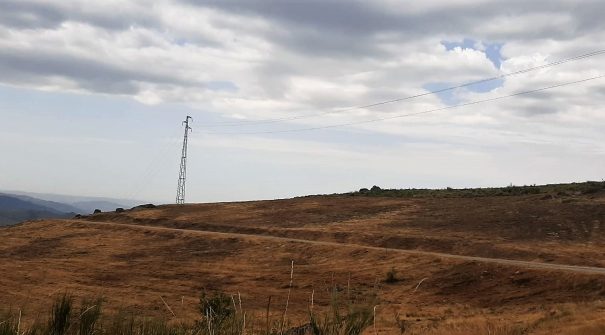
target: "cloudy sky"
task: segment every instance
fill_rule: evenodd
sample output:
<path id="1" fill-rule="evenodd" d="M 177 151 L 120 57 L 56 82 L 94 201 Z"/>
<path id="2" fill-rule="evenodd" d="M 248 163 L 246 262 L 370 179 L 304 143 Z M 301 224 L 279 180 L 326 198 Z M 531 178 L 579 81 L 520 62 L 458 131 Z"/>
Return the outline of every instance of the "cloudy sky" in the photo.
<path id="1" fill-rule="evenodd" d="M 605 53 L 436 94 L 424 93 L 510 73 L 605 49 L 605 2 L 557 0 L 540 1 L 442 0 L 308 1 L 249 0 L 233 1 L 41 0 L 0 0 L 0 189 L 142 199 L 157 202 L 174 202 L 182 133 L 181 121 L 189 114 L 194 118 L 189 151 L 187 201 L 193 202 L 275 198 L 309 194 L 343 192 L 374 185 L 396 188 L 501 186 L 605 179 L 605 77 L 524 95 L 449 109 L 440 109 L 605 75 Z M 350 108 L 416 95 L 423 96 L 368 108 Z M 431 113 L 397 117 L 437 109 Z"/>

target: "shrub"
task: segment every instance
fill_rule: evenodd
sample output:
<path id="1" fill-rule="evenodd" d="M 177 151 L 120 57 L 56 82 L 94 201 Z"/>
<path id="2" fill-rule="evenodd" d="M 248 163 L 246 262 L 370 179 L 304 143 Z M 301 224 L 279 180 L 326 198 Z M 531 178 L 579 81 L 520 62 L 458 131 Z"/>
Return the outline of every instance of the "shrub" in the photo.
<path id="1" fill-rule="evenodd" d="M 232 298 L 223 293 L 218 293 L 208 297 L 204 291 L 200 297 L 200 302 L 199 309 L 202 316 L 201 326 L 205 329 L 209 329 L 224 330 L 224 328 L 237 328 L 236 311 Z"/>
<path id="2" fill-rule="evenodd" d="M 397 272 L 395 268 L 393 266 L 386 274 L 386 276 L 384 282 L 390 284 L 398 282 L 399 280 L 397 277 Z"/>
<path id="3" fill-rule="evenodd" d="M 597 193 L 605 188 L 605 184 L 596 182 L 587 182 L 582 192 L 584 194 L 592 194 Z"/>

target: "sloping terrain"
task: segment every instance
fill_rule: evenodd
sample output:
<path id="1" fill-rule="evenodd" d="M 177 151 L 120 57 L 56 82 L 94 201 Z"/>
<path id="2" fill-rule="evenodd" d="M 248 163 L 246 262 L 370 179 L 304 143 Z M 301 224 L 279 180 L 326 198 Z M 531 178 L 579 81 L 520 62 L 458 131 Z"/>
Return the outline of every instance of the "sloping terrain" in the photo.
<path id="1" fill-rule="evenodd" d="M 68 291 L 80 296 L 104 295 L 111 310 L 127 309 L 146 315 L 189 320 L 196 318 L 198 297 L 201 291 L 220 291 L 241 296 L 244 308 L 252 314 L 264 315 L 270 296 L 273 315 L 281 315 L 287 298 L 291 260 L 295 265 L 289 312 L 290 318 L 302 320 L 306 315 L 312 295 L 317 309 L 327 306 L 334 291 L 361 299 L 377 298 L 377 332 L 398 333 L 395 319 L 404 320 L 410 334 L 484 334 L 490 329 L 500 329 L 502 334 L 536 333 L 601 334 L 605 326 L 605 275 L 564 269 L 546 269 L 487 261 L 475 261 L 407 251 L 430 251 L 461 255 L 575 265 L 601 266 L 605 263 L 602 224 L 605 217 L 605 197 L 600 193 L 563 198 L 529 195 L 504 197 L 452 198 L 397 198 L 330 196 L 268 201 L 138 208 L 120 213 L 103 213 L 77 219 L 36 221 L 0 229 L 0 265 L 5 272 L 0 278 L 0 305 L 25 307 L 26 315 L 35 314 L 56 295 Z M 388 272 L 395 269 L 395 282 L 385 282 Z M 167 310 L 162 299 L 173 309 L 176 318 Z"/>
<path id="2" fill-rule="evenodd" d="M 69 204 L 53 201 L 45 200 L 25 195 L 17 194 L 4 194 L 11 197 L 17 198 L 24 201 L 47 208 L 51 209 L 51 210 L 63 213 L 80 213 L 81 209 L 76 207 Z"/>
<path id="3" fill-rule="evenodd" d="M 62 194 L 29 192 L 10 190 L 0 190 L 0 193 L 45 206 L 61 212 L 87 214 L 93 213 L 95 209 L 99 209 L 103 211 L 111 211 L 117 208 L 128 208 L 145 202 L 131 199 L 122 199 L 102 197 L 80 196 L 66 195 Z"/>
<path id="4" fill-rule="evenodd" d="M 42 218 L 67 218 L 73 216 L 74 213 L 64 212 L 56 209 L 48 202 L 38 201 L 17 196 L 8 195 L 0 193 L 0 226 L 13 224 L 24 221 Z"/>
<path id="5" fill-rule="evenodd" d="M 138 210 L 121 213 L 102 213 L 85 218 L 92 221 L 115 222 L 223 232 L 234 232 L 352 243 L 395 249 L 412 249 L 475 256 L 517 259 L 594 266 L 605 266 L 603 251 L 605 246 L 605 193 L 564 197 L 533 195 L 467 198 L 379 198 L 336 196 L 323 196 L 271 201 L 188 205 L 184 207 L 173 205 L 162 206 L 154 209 Z"/>

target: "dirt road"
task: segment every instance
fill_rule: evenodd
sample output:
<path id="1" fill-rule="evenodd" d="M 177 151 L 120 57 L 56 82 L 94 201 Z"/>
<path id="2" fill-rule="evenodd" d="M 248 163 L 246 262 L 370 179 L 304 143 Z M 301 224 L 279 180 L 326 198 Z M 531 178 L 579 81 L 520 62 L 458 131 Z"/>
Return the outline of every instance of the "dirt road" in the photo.
<path id="1" fill-rule="evenodd" d="M 69 222 L 75 222 L 87 225 L 117 225 L 137 229 L 178 232 L 184 234 L 208 235 L 212 236 L 231 237 L 236 237 L 246 239 L 260 239 L 277 241 L 282 242 L 290 242 L 347 248 L 374 250 L 385 250 L 385 248 L 358 244 L 323 241 L 300 239 L 265 235 L 236 233 L 217 232 L 211 231 L 174 228 L 142 225 L 121 223 L 99 222 L 79 220 L 72 220 Z M 542 270 L 563 271 L 587 274 L 605 275 L 605 268 L 551 263 L 536 262 L 497 258 L 477 257 L 425 251 L 417 250 L 393 249 L 388 249 L 388 252 L 393 252 L 411 255 L 432 256 L 432 257 L 497 264 Z"/>

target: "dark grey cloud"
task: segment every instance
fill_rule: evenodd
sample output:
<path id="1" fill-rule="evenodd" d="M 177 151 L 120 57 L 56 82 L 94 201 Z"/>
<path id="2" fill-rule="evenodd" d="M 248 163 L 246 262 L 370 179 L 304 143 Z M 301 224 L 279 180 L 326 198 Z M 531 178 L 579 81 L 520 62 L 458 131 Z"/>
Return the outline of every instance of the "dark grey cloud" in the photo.
<path id="1" fill-rule="evenodd" d="M 171 32 L 167 30 L 160 18 L 145 7 L 135 10 L 126 6 L 116 6 L 103 11 L 85 10 L 80 6 L 70 6 L 69 1 L 59 2 L 43 2 L 27 0 L 2 0 L 0 4 L 0 26 L 21 29 L 55 29 L 67 21 L 83 23 L 109 31 L 116 32 L 127 30 L 132 27 L 143 28 L 163 34 L 168 38 Z M 220 48 L 224 45 L 219 41 L 214 40 L 199 34 L 191 33 L 184 36 L 174 36 L 173 43 L 193 43 L 197 45 L 213 48 Z"/>
<path id="2" fill-rule="evenodd" d="M 259 0 L 243 1 L 208 1 L 184 0 L 189 3 L 200 6 L 218 9 L 228 13 L 259 16 L 269 20 L 277 21 L 289 26 L 312 27 L 327 33 L 336 31 L 344 34 L 363 35 L 386 30 L 393 26 L 400 18 L 379 7 L 373 6 L 371 2 L 345 1 L 287 1 L 271 0 L 263 1 Z"/>
<path id="3" fill-rule="evenodd" d="M 3 73 L 3 81 L 23 82 L 31 78 L 47 78 L 55 76 L 73 79 L 81 88 L 96 92 L 116 94 L 136 94 L 138 90 L 137 82 L 147 82 L 157 84 L 165 84 L 192 87 L 190 86 L 207 87 L 206 83 L 189 80 L 181 79 L 171 74 L 157 74 L 150 71 L 143 71 L 125 68 L 109 63 L 104 63 L 101 57 L 97 59 L 88 59 L 64 53 L 54 53 L 41 51 L 36 53 L 23 53 L 16 50 L 0 50 L 0 73 Z"/>
<path id="4" fill-rule="evenodd" d="M 182 0 L 174 3 L 160 2 L 161 6 L 173 6 L 179 15 L 201 8 L 212 10 L 186 18 L 187 24 L 181 25 L 174 21 L 174 13 L 164 16 L 161 10 L 153 9 L 143 2 L 127 2 L 114 8 L 63 1 L 52 2 L 25 0 L 0 0 L 0 25 L 16 31 L 32 28 L 51 30 L 68 21 L 81 22 L 96 28 L 91 30 L 105 38 L 99 48 L 105 51 L 93 58 L 86 52 L 73 52 L 78 49 L 96 47 L 94 41 L 88 46 L 58 46 L 56 52 L 38 50 L 35 45 L 27 49 L 0 49 L 0 68 L 3 74 L 3 82 L 35 82 L 35 77 L 46 78 L 57 76 L 71 79 L 87 90 L 106 93 L 137 94 L 140 82 L 188 88 L 242 87 L 237 82 L 226 85 L 207 83 L 196 80 L 210 63 L 200 65 L 191 54 L 187 54 L 189 71 L 173 71 L 179 67 L 180 46 L 192 45 L 200 53 L 212 48 L 214 57 L 202 58 L 207 62 L 219 61 L 222 51 L 228 57 L 237 58 L 248 51 L 255 56 L 242 55 L 239 65 L 248 72 L 242 74 L 248 85 L 254 82 L 256 92 L 264 92 L 262 98 L 278 100 L 291 96 L 291 79 L 297 76 L 320 78 L 329 82 L 331 74 L 342 75 L 378 68 L 390 62 L 393 67 L 364 78 L 362 84 L 368 87 L 367 93 L 360 93 L 358 98 L 366 100 L 387 99 L 401 94 L 402 87 L 412 82 L 418 89 L 427 82 L 443 80 L 441 70 L 473 77 L 486 76 L 480 66 L 459 65 L 463 70 L 456 72 L 445 63 L 444 57 L 438 62 L 415 65 L 423 60 L 418 58 L 401 65 L 397 63 L 409 52 L 416 55 L 436 50 L 419 50 L 419 45 L 438 45 L 440 40 L 470 38 L 478 41 L 507 43 L 513 41 L 530 45 L 534 40 L 563 41 L 605 30 L 605 20 L 599 20 L 599 13 L 605 12 L 605 3 L 601 0 L 588 0 L 578 4 L 561 0 L 541 1 L 511 0 L 461 4 L 450 1 L 420 10 L 406 10 L 406 1 L 390 7 L 379 1 L 310 0 L 306 1 L 258 0 L 222 1 Z M 104 59 L 103 55 L 112 44 L 112 38 L 119 39 L 124 35 L 128 42 L 114 44 L 124 52 L 117 57 Z M 329 97 L 318 94 L 308 94 L 309 105 L 330 106 Z M 489 27 L 495 22 L 519 19 L 530 27 Z M 550 24 L 548 16 L 570 16 L 568 24 Z M 263 25 L 246 25 L 252 21 L 246 18 L 262 19 L 269 22 L 270 29 Z M 133 26 L 148 28 L 143 33 L 119 34 L 127 31 Z M 271 46 L 257 51 L 250 44 L 258 40 Z M 212 78 L 218 82 L 236 82 L 237 73 L 233 78 Z M 533 14 L 541 15 L 535 25 L 526 18 Z M 234 47 L 240 37 L 249 44 L 241 48 Z M 124 65 L 125 58 L 134 64 L 131 68 Z M 198 31 L 194 19 L 203 20 Z M 137 64 L 140 53 L 146 65 Z M 332 102 L 340 106 L 344 103 L 336 98 Z M 344 69 L 332 71 L 328 67 Z"/>
<path id="5" fill-rule="evenodd" d="M 605 9 L 605 2 L 598 0 L 588 0 L 578 4 L 566 1 L 523 1 L 519 0 L 458 4 L 445 2 L 442 6 L 416 13 L 405 10 L 406 3 L 389 7 L 380 2 L 327 0 L 293 1 L 263 0 L 221 1 L 181 0 L 187 4 L 219 10 L 227 14 L 259 17 L 274 23 L 278 29 L 265 32 L 270 40 L 298 52 L 322 56 L 358 57 L 367 55 L 376 57 L 387 56 L 374 40 L 379 33 L 395 33 L 399 43 L 413 43 L 415 39 L 434 34 L 489 39 L 522 38 L 526 39 L 547 37 L 555 39 L 569 39 L 587 31 L 605 28 L 605 24 L 600 15 Z M 117 6 L 113 9 L 98 12 L 64 2 L 40 2 L 28 0 L 5 0 L 0 3 L 0 24 L 11 27 L 24 28 L 47 28 L 56 26 L 66 21 L 83 22 L 109 30 L 123 30 L 133 26 L 139 26 L 160 31 L 164 29 L 158 17 L 143 8 L 133 11 L 129 6 Z M 492 20 L 499 17 L 512 18 L 530 13 L 571 15 L 573 21 L 567 26 L 534 27 L 513 34 L 504 29 L 502 33 L 495 32 L 485 33 L 483 27 Z M 188 40 L 196 41 L 196 36 L 187 36 Z M 204 39 L 201 43 L 210 43 Z"/>
<path id="6" fill-rule="evenodd" d="M 395 34 L 395 43 L 408 44 L 427 36 L 450 36 L 469 37 L 490 41 L 504 41 L 512 39 L 522 39 L 527 40 L 545 38 L 556 40 L 569 40 L 587 32 L 605 29 L 605 22 L 599 15 L 605 11 L 605 2 L 598 0 L 581 1 L 581 4 L 565 1 L 528 1 L 520 0 L 457 4 L 448 2 L 438 7 L 417 13 L 405 11 L 406 2 L 391 8 L 379 2 L 327 0 L 297 1 L 262 0 L 224 1 L 182 0 L 189 4 L 216 9 L 227 13 L 248 16 L 260 17 L 276 24 L 278 28 L 267 33 L 269 39 L 295 52 L 320 57 L 373 57 L 380 58 L 393 56 L 381 49 L 376 37 L 380 34 Z M 569 15 L 572 21 L 566 25 L 551 24 L 533 25 L 516 31 L 507 27 L 487 32 L 484 27 L 497 18 L 513 19 L 529 14 L 542 14 L 546 19 L 550 15 Z"/>
<path id="7" fill-rule="evenodd" d="M 54 27 L 64 21 L 66 14 L 49 4 L 42 4 L 32 3 L 25 1 L 9 1 L 0 1 L 0 24 L 10 27 L 17 28 L 49 28 Z"/>
<path id="8" fill-rule="evenodd" d="M 469 37 L 486 40 L 549 38 L 556 40 L 574 38 L 583 32 L 605 29 L 605 22 L 599 15 L 605 11 L 605 2 L 598 0 L 588 0 L 578 4 L 565 1 L 528 1 L 516 0 L 458 4 L 446 2 L 441 6 L 415 13 L 405 10 L 407 3 L 389 7 L 380 2 L 328 0 L 291 1 L 271 0 L 216 1 L 196 0 L 180 0 L 186 4 L 218 10 L 230 15 L 235 15 L 260 17 L 275 24 L 277 29 L 262 32 L 267 39 L 294 52 L 319 57 L 370 57 L 379 59 L 394 56 L 382 48 L 376 39 L 379 34 L 392 33 L 394 37 L 393 43 L 409 44 L 430 35 Z M 11 27 L 31 28 L 54 27 L 68 20 L 87 23 L 104 29 L 123 30 L 131 26 L 140 26 L 159 31 L 165 31 L 162 21 L 147 10 L 129 11 L 119 5 L 113 10 L 105 12 L 86 11 L 79 6 L 69 6 L 68 2 L 46 2 L 8 0 L 0 2 L 0 24 Z M 513 18 L 533 13 L 558 15 L 562 14 L 572 16 L 572 22 L 566 26 L 555 25 L 510 32 L 507 26 L 500 32 L 485 32 L 484 26 L 499 17 Z M 182 36 L 185 41 L 220 49 L 221 44 L 199 36 Z M 240 25 L 237 29 L 247 29 Z"/>
<path id="9" fill-rule="evenodd" d="M 388 52 L 379 48 L 371 37 L 360 35 L 356 36 L 350 33 L 334 32 L 327 33 L 326 31 L 314 30 L 302 30 L 294 32 L 288 31 L 274 31 L 268 36 L 273 42 L 286 48 L 295 53 L 311 55 L 317 57 L 321 57 L 332 58 L 336 57 L 343 58 L 358 58 L 362 57 L 381 58 L 392 56 L 392 53 Z"/>
<path id="10" fill-rule="evenodd" d="M 397 35 L 396 41 L 400 43 L 413 43 L 417 39 L 431 35 L 470 37 L 486 40 L 499 40 L 514 38 L 530 39 L 535 38 L 569 39 L 586 32 L 605 29 L 605 22 L 599 13 L 605 12 L 605 2 L 598 0 L 589 0 L 578 3 L 563 1 L 524 1 L 520 0 L 457 4 L 446 2 L 441 6 L 415 13 L 405 10 L 406 3 L 389 7 L 380 2 L 362 1 L 319 0 L 299 1 L 260 0 L 224 1 L 181 0 L 187 4 L 219 10 L 227 14 L 260 17 L 274 23 L 278 28 L 265 33 L 268 39 L 293 51 L 317 56 L 360 57 L 390 57 L 381 49 L 375 38 L 380 33 L 393 33 Z M 7 0 L 0 2 L 0 24 L 11 27 L 30 28 L 40 28 L 56 26 L 68 20 L 88 23 L 105 29 L 122 30 L 132 26 L 140 26 L 160 31 L 164 29 L 161 21 L 149 11 L 129 11 L 121 6 L 106 12 L 87 11 L 80 6 L 69 6 L 68 2 L 37 2 L 29 0 Z M 484 25 L 499 17 L 512 18 L 533 13 L 559 15 L 571 15 L 572 21 L 566 26 L 555 25 L 526 29 L 511 33 L 507 27 L 500 32 L 485 32 Z M 221 46 L 206 39 L 197 40 L 200 36 L 186 36 L 187 40 L 215 47 Z"/>
<path id="11" fill-rule="evenodd" d="M 343 1 L 262 1 L 258 0 L 246 1 L 207 1 L 185 0 L 189 3 L 199 6 L 211 8 L 231 14 L 260 17 L 274 24 L 278 29 L 265 32 L 266 38 L 279 45 L 294 52 L 320 57 L 345 57 L 349 58 L 368 57 L 383 58 L 389 56 L 375 41 L 376 34 L 395 31 L 402 35 L 413 35 L 418 28 L 415 17 L 407 18 L 394 14 L 386 8 L 375 6 L 371 2 Z"/>
<path id="12" fill-rule="evenodd" d="M 526 117 L 534 117 L 552 114 L 556 114 L 562 111 L 557 105 L 546 105 L 542 103 L 537 102 L 523 107 L 519 107 L 516 109 L 512 109 L 515 111 Z"/>
<path id="13" fill-rule="evenodd" d="M 74 6 L 70 7 L 68 2 L 42 2 L 23 0 L 4 0 L 0 2 L 0 25 L 19 28 L 52 28 L 58 26 L 62 23 L 68 21 L 83 22 L 106 29 L 113 30 L 121 30 L 129 28 L 131 26 L 141 26 L 151 28 L 158 28 L 162 25 L 154 16 L 149 13 L 144 11 L 134 12 L 125 10 L 118 6 L 113 10 L 106 12 L 87 11 L 84 7 Z"/>

